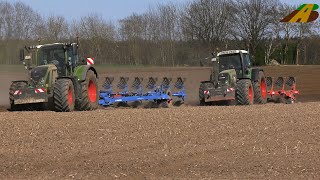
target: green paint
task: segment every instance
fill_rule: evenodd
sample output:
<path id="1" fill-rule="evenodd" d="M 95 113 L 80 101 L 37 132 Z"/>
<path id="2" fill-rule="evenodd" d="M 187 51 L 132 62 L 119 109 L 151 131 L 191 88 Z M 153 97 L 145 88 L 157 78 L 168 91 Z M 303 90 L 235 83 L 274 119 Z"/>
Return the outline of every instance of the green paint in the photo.
<path id="1" fill-rule="evenodd" d="M 91 65 L 81 65 L 77 67 L 76 67 L 74 72 L 73 75 L 74 76 L 76 76 L 79 81 L 84 80 L 86 79 L 86 75 L 89 69 L 94 67 L 90 66 Z"/>
<path id="2" fill-rule="evenodd" d="M 303 9 L 306 5 L 307 4 L 303 4 L 296 10 L 300 10 L 299 11 Z"/>
<path id="3" fill-rule="evenodd" d="M 87 69 L 86 65 L 82 65 L 77 67 L 76 67 L 74 71 L 74 74 L 72 74 L 78 78 L 78 80 L 84 80 L 83 76 L 84 72 L 85 74 L 88 68 Z"/>
<path id="4" fill-rule="evenodd" d="M 313 9 L 311 10 L 315 10 L 319 9 L 319 5 L 317 4 L 313 4 Z M 296 10 L 300 10 L 299 11 L 303 9 L 307 4 L 303 4 Z"/>
<path id="5" fill-rule="evenodd" d="M 234 69 L 227 69 L 229 70 L 225 70 L 219 73 L 220 74 L 225 73 L 229 74 L 228 84 L 227 85 L 231 87 L 234 87 L 236 83 L 237 77 L 236 70 Z"/>

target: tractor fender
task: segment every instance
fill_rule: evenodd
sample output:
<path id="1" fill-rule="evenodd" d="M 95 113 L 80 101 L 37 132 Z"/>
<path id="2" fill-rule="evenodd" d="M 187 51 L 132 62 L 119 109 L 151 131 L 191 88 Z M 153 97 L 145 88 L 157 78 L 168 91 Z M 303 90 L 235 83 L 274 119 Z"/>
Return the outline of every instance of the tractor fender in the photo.
<path id="1" fill-rule="evenodd" d="M 93 66 L 89 65 L 82 65 L 77 67 L 76 67 L 74 71 L 74 76 L 77 77 L 78 82 L 79 81 L 84 81 L 86 78 L 87 72 L 90 70 L 92 70 L 95 74 L 98 80 L 98 74 L 96 70 Z"/>
<path id="2" fill-rule="evenodd" d="M 252 71 L 252 80 L 251 78 L 252 82 L 257 81 L 258 81 L 259 75 L 259 74 L 262 70 L 263 73 L 265 71 L 261 68 L 253 68 Z"/>

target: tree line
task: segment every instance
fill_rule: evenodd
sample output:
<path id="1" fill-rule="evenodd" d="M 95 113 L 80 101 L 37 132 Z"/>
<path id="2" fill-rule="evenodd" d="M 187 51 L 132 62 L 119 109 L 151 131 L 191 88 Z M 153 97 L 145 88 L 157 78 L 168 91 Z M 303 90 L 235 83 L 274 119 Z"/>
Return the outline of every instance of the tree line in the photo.
<path id="1" fill-rule="evenodd" d="M 211 53 L 229 49 L 244 49 L 249 50 L 256 65 L 270 64 L 271 60 L 275 60 L 282 64 L 319 64 L 320 54 L 318 50 L 320 46 L 320 27 L 317 21 L 310 23 L 281 23 L 280 20 L 297 8 L 277 0 L 195 0 L 182 4 L 169 3 L 157 5 L 149 8 L 144 14 L 133 14 L 116 22 L 109 21 L 97 14 L 89 14 L 71 21 L 62 16 L 54 15 L 47 17 L 43 16 L 24 3 L 20 2 L 11 3 L 7 1 L 0 1 L 0 64 L 19 64 L 19 49 L 25 45 L 32 45 L 37 44 L 39 39 L 41 44 L 56 42 L 73 42 L 78 36 L 81 44 L 81 52 L 83 57 L 94 57 L 98 64 L 154 65 L 167 66 L 180 66 L 204 64 L 209 61 Z"/>

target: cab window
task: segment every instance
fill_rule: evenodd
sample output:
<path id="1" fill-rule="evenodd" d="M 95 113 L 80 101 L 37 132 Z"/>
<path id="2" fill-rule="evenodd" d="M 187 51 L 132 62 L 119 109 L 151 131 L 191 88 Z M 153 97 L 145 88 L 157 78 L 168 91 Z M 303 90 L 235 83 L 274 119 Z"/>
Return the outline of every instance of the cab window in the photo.
<path id="1" fill-rule="evenodd" d="M 249 54 L 243 54 L 243 58 L 244 58 L 243 62 L 245 67 L 251 67 L 251 62 Z"/>

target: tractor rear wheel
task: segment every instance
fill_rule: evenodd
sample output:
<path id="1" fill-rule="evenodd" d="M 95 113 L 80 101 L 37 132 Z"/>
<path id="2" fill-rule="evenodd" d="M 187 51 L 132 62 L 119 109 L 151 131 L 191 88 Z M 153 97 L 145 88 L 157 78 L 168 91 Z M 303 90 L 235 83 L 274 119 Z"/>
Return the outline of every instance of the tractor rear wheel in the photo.
<path id="1" fill-rule="evenodd" d="M 236 100 L 238 105 L 252 105 L 254 100 L 254 95 L 253 88 L 251 80 L 245 79 L 241 80 L 239 80 L 236 85 Z"/>
<path id="2" fill-rule="evenodd" d="M 267 102 L 267 90 L 266 79 L 264 74 L 263 71 L 260 71 L 259 74 L 257 81 L 255 81 L 253 82 L 254 96 L 254 103 L 259 104 L 266 104 Z"/>
<path id="3" fill-rule="evenodd" d="M 70 112 L 74 111 L 75 103 L 75 96 L 74 87 L 73 83 L 71 79 L 59 79 L 55 82 L 54 89 L 54 93 L 53 97 L 54 109 L 56 112 Z"/>
<path id="4" fill-rule="evenodd" d="M 99 97 L 98 92 L 98 84 L 97 79 L 95 73 L 91 70 L 90 69 L 87 73 L 86 80 L 80 84 L 81 88 L 81 101 L 80 99 L 78 106 L 77 104 L 77 109 L 81 111 L 87 111 L 94 110 L 98 108 L 98 101 Z"/>
<path id="5" fill-rule="evenodd" d="M 27 83 L 25 82 L 13 82 L 10 87 L 9 92 L 10 108 L 11 111 L 17 111 L 22 110 L 22 106 L 24 105 L 18 105 L 14 104 L 14 95 L 15 91 L 19 90 L 24 89 L 25 86 L 27 86 Z"/>

